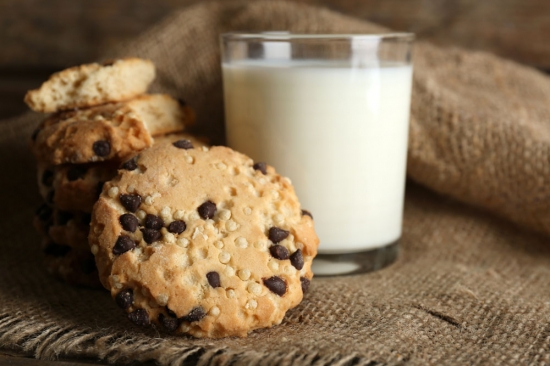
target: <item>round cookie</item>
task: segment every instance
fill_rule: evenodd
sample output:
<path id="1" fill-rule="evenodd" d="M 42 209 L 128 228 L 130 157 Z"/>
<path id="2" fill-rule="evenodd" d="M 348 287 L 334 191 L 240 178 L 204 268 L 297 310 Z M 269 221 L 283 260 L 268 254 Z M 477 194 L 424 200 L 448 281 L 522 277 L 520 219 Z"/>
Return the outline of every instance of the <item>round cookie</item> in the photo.
<path id="1" fill-rule="evenodd" d="M 88 238 L 91 216 L 89 213 L 63 211 L 58 209 L 53 209 L 45 204 L 38 208 L 33 223 L 37 231 L 46 237 L 51 238 L 53 242 L 73 248 L 89 251 Z"/>
<path id="2" fill-rule="evenodd" d="M 78 249 L 72 248 L 56 243 L 50 238 L 45 238 L 42 245 L 44 256 L 43 262 L 46 269 L 51 275 L 63 281 L 72 285 L 83 286 L 94 288 L 102 288 L 99 279 L 94 257 L 88 249 Z"/>
<path id="3" fill-rule="evenodd" d="M 80 164 L 109 160 L 120 162 L 125 160 L 140 151 L 152 145 L 154 135 L 184 130 L 183 129 L 194 121 L 194 114 L 190 108 L 179 103 L 167 95 L 158 94 L 156 95 L 145 95 L 126 102 L 110 103 L 86 109 L 61 112 L 51 116 L 41 123 L 37 130 L 33 133 L 31 147 L 37 159 L 49 165 L 58 165 L 67 163 Z"/>
<path id="4" fill-rule="evenodd" d="M 37 89 L 29 91 L 25 97 L 25 101 L 30 108 L 38 112 L 49 113 L 67 109 L 82 108 L 113 102 L 126 100 L 144 93 L 155 77 L 155 65 L 150 61 L 137 58 L 116 59 L 102 64 L 94 63 L 72 67 L 54 74 Z"/>
<path id="5" fill-rule="evenodd" d="M 100 162 L 100 163 L 69 165 L 49 166 L 43 163 L 38 163 L 38 182 L 39 190 L 44 200 L 50 204 L 61 210 L 91 212 L 93 207 L 101 192 L 103 184 L 114 177 L 117 172 L 118 164 L 115 165 L 110 162 Z"/>
<path id="6" fill-rule="evenodd" d="M 118 305 L 126 311 L 130 320 L 139 325 L 155 324 L 168 332 L 190 334 L 196 337 L 246 336 L 251 330 L 280 324 L 287 310 L 300 303 L 312 277 L 311 262 L 317 252 L 318 241 L 311 216 L 302 210 L 289 180 L 278 175 L 273 168 L 262 163 L 254 163 L 251 159 L 226 147 L 194 148 L 186 141 L 159 144 L 141 153 L 137 161 L 137 169 L 122 172 L 113 180 L 105 184 L 102 195 L 94 208 L 89 239 L 103 285 L 110 290 Z"/>
<path id="7" fill-rule="evenodd" d="M 71 164 L 52 166 L 38 162 L 38 182 L 39 190 L 45 202 L 61 210 L 68 211 L 76 211 L 91 212 L 94 204 L 97 200 L 105 182 L 112 179 L 117 173 L 117 169 L 124 168 L 124 164 L 113 164 L 113 162 L 108 161 L 99 163 L 83 164 Z M 176 133 L 160 136 L 155 138 L 153 144 L 157 143 L 170 142 L 182 139 L 186 139 L 192 142 L 196 146 L 206 146 L 204 142 L 193 136 L 185 133 Z"/>

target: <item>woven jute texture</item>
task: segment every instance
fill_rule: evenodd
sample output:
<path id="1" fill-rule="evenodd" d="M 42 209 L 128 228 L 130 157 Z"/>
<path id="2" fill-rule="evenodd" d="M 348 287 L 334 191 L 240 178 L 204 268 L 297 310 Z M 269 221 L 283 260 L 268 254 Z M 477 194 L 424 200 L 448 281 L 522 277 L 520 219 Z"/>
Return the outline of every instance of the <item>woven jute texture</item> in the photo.
<path id="1" fill-rule="evenodd" d="M 303 365 L 496 364 L 550 364 L 550 121 L 550 79 L 543 74 L 487 54 L 437 48 L 418 41 L 415 52 L 415 68 L 404 226 L 400 257 L 394 265 L 372 274 L 329 278 L 315 278 L 303 303 L 289 312 L 280 326 L 254 332 L 244 339 L 201 340 L 168 336 L 153 329 L 144 331 L 130 324 L 105 291 L 74 288 L 50 278 L 41 267 L 38 235 L 32 230 L 31 219 L 39 200 L 35 182 L 35 166 L 26 144 L 39 117 L 31 114 L 0 123 L 0 146 L 2 207 L 0 273 L 0 347 L 13 349 L 41 358 L 85 358 L 111 362 L 154 361 L 160 364 L 242 365 L 267 364 Z M 154 88 L 186 99 L 199 113 L 198 129 L 219 141 L 223 135 L 223 116 L 218 44 L 218 33 L 231 30 L 290 30 L 296 32 L 376 32 L 384 29 L 325 10 L 296 4 L 268 1 L 251 3 L 209 3 L 182 10 L 136 40 L 107 56 L 128 55 L 152 58 L 159 67 L 159 76 Z"/>

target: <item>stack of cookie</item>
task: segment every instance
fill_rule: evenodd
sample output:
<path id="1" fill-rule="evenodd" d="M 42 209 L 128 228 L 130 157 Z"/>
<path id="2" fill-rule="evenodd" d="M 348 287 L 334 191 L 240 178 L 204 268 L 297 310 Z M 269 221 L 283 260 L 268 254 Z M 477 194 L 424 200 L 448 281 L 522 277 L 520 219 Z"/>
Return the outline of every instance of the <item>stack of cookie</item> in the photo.
<path id="1" fill-rule="evenodd" d="M 71 68 L 52 75 L 40 88 L 27 93 L 25 100 L 32 110 L 43 113 L 50 113 L 32 135 L 31 148 L 38 161 L 38 183 L 44 202 L 37 211 L 34 224 L 43 236 L 43 249 L 47 270 L 54 275 L 70 283 L 89 286 L 100 286 L 94 259 L 87 241 L 92 209 L 100 194 L 104 183 L 114 177 L 119 169 L 130 169 L 135 162 L 132 158 L 140 151 L 153 145 L 155 139 L 174 141 L 181 139 L 180 134 L 170 135 L 180 131 L 194 122 L 194 113 L 183 102 L 175 100 L 167 95 L 145 93 L 155 76 L 155 67 L 151 61 L 134 58 L 126 58 L 102 64 L 95 63 Z"/>

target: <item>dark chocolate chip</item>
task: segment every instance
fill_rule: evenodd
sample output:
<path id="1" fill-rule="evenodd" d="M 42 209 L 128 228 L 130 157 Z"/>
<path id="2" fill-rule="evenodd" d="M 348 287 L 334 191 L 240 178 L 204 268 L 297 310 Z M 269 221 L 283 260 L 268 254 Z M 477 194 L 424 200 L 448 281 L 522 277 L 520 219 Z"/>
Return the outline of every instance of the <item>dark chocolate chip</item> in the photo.
<path id="1" fill-rule="evenodd" d="M 265 175 L 267 175 L 267 164 L 263 162 L 258 162 L 253 165 L 253 167 L 255 170 L 259 170 L 261 172 Z"/>
<path id="2" fill-rule="evenodd" d="M 310 217 L 312 220 L 313 218 L 313 217 L 311 213 L 307 210 L 301 210 L 301 212 L 302 216 L 306 215 Z"/>
<path id="3" fill-rule="evenodd" d="M 281 245 L 275 244 L 277 245 L 272 245 L 269 249 L 272 256 L 277 259 L 281 260 L 285 260 L 289 258 L 289 253 L 288 249 Z"/>
<path id="4" fill-rule="evenodd" d="M 218 273 L 213 271 L 207 273 L 206 276 L 207 279 L 209 284 L 214 288 L 220 287 L 221 286 L 220 281 L 220 277 Z"/>
<path id="5" fill-rule="evenodd" d="M 126 209 L 127 210 L 131 212 L 136 212 L 142 201 L 142 199 L 140 195 L 136 194 L 121 194 L 119 198 L 120 198 L 121 203 Z"/>
<path id="6" fill-rule="evenodd" d="M 207 315 L 201 307 L 194 307 L 189 314 L 181 318 L 180 319 L 180 320 L 188 322 L 193 322 L 198 321 L 205 317 Z"/>
<path id="7" fill-rule="evenodd" d="M 168 332 L 172 332 L 176 330 L 180 324 L 178 319 L 174 317 L 168 316 L 170 315 L 165 315 L 161 313 L 158 319 L 159 321 Z"/>
<path id="8" fill-rule="evenodd" d="M 127 214 L 124 214 L 119 217 L 119 221 L 123 229 L 130 232 L 135 232 L 138 226 L 138 219 L 133 215 L 129 213 L 125 213 Z"/>
<path id="9" fill-rule="evenodd" d="M 182 139 L 174 142 L 173 145 L 174 146 L 181 149 L 190 149 L 195 148 L 189 140 Z"/>
<path id="10" fill-rule="evenodd" d="M 133 295 L 133 290 L 131 289 L 125 289 L 121 291 L 115 296 L 116 305 L 117 304 L 120 308 L 125 309 L 129 308 L 133 303 L 134 300 Z"/>
<path id="11" fill-rule="evenodd" d="M 94 258 L 87 258 L 81 263 L 80 268 L 83 273 L 88 275 L 94 273 L 96 270 L 97 269 L 96 264 Z"/>
<path id="12" fill-rule="evenodd" d="M 45 254 L 54 256 L 59 257 L 65 256 L 67 253 L 71 251 L 71 247 L 68 246 L 55 243 L 50 243 L 45 247 L 44 252 Z"/>
<path id="13" fill-rule="evenodd" d="M 109 155 L 111 150 L 111 146 L 109 142 L 105 140 L 102 140 L 94 142 L 93 146 L 93 150 L 96 155 L 100 157 L 105 157 Z"/>
<path id="14" fill-rule="evenodd" d="M 146 326 L 150 324 L 149 316 L 145 309 L 138 309 L 128 314 L 128 317 L 130 321 L 139 326 Z"/>
<path id="15" fill-rule="evenodd" d="M 56 219 L 55 217 L 56 225 L 66 225 L 68 222 L 69 221 L 74 218 L 74 214 L 70 212 L 58 210 L 56 213 Z"/>
<path id="16" fill-rule="evenodd" d="M 53 185 L 54 176 L 54 172 L 50 170 L 45 170 L 42 175 L 41 179 L 41 183 L 45 186 L 50 187 Z"/>
<path id="17" fill-rule="evenodd" d="M 177 317 L 176 313 L 171 310 L 167 307 L 166 308 L 166 309 L 168 316 L 177 318 Z"/>
<path id="18" fill-rule="evenodd" d="M 272 292 L 280 296 L 283 296 L 286 292 L 287 286 L 285 281 L 279 277 L 275 276 L 271 277 L 263 280 L 264 285 Z"/>
<path id="19" fill-rule="evenodd" d="M 67 177 L 68 181 L 74 181 L 79 179 L 83 179 L 88 169 L 87 167 L 79 165 L 75 165 L 75 166 L 70 167 L 67 172 Z"/>
<path id="20" fill-rule="evenodd" d="M 216 212 L 217 208 L 216 209 L 216 204 L 211 201 L 207 201 L 200 205 L 197 210 L 201 218 L 206 219 L 204 220 L 213 218 Z"/>
<path id="21" fill-rule="evenodd" d="M 180 220 L 176 220 L 172 222 L 171 222 L 168 227 L 168 231 L 171 233 L 179 234 L 186 230 L 186 225 L 184 221 Z"/>
<path id="22" fill-rule="evenodd" d="M 50 220 L 52 217 L 53 211 L 51 207 L 46 204 L 42 204 L 36 211 L 36 214 L 40 220 L 44 222 Z"/>
<path id="23" fill-rule="evenodd" d="M 105 182 L 98 182 L 97 187 L 97 196 L 99 197 L 101 194 L 102 193 Z"/>
<path id="24" fill-rule="evenodd" d="M 187 105 L 187 102 L 184 100 L 180 98 L 177 99 L 177 100 L 180 106 L 183 107 Z"/>
<path id="25" fill-rule="evenodd" d="M 304 277 L 300 277 L 301 286 L 302 288 L 302 292 L 305 293 L 308 291 L 310 284 L 310 280 Z"/>
<path id="26" fill-rule="evenodd" d="M 33 132 L 31 136 L 31 138 L 33 142 L 36 141 L 37 137 L 41 130 L 40 128 L 36 128 Z"/>
<path id="27" fill-rule="evenodd" d="M 137 157 L 135 157 L 127 161 L 121 165 L 121 169 L 127 170 L 130 171 L 136 170 L 138 166 L 137 163 Z"/>
<path id="28" fill-rule="evenodd" d="M 289 235 L 289 231 L 284 230 L 276 227 L 272 227 L 269 229 L 268 238 L 274 243 L 278 243 L 283 240 L 287 238 Z"/>
<path id="29" fill-rule="evenodd" d="M 153 229 L 145 228 L 141 229 L 141 230 L 143 234 L 143 238 L 146 243 L 151 244 L 161 239 L 162 235 L 160 231 Z"/>
<path id="30" fill-rule="evenodd" d="M 146 228 L 150 229 L 159 230 L 163 228 L 164 226 L 164 221 L 159 217 L 155 215 L 149 214 L 147 214 L 144 223 Z"/>
<path id="31" fill-rule="evenodd" d="M 124 235 L 120 235 L 117 240 L 112 250 L 112 254 L 119 255 L 124 253 L 135 248 L 136 247 L 136 243 L 128 236 Z"/>
<path id="32" fill-rule="evenodd" d="M 92 215 L 88 213 L 84 213 L 81 218 L 81 222 L 86 225 L 90 225 L 92 217 Z"/>
<path id="33" fill-rule="evenodd" d="M 304 261 L 302 253 L 303 252 L 299 249 L 293 253 L 290 257 L 290 261 L 293 266 L 298 270 L 300 270 L 302 269 L 304 265 Z"/>
<path id="34" fill-rule="evenodd" d="M 48 192 L 45 199 L 47 203 L 54 204 L 54 202 L 55 190 L 52 190 Z"/>

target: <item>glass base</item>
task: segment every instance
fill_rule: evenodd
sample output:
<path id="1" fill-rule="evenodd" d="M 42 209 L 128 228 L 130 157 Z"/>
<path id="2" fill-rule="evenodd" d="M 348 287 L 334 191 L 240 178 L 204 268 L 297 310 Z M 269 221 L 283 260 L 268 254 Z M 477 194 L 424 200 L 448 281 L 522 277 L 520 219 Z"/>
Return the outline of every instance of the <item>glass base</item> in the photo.
<path id="1" fill-rule="evenodd" d="M 399 248 L 399 239 L 385 246 L 365 251 L 340 254 L 318 254 L 313 261 L 312 270 L 315 276 L 325 276 L 348 275 L 371 272 L 381 269 L 392 263 L 397 259 Z"/>

